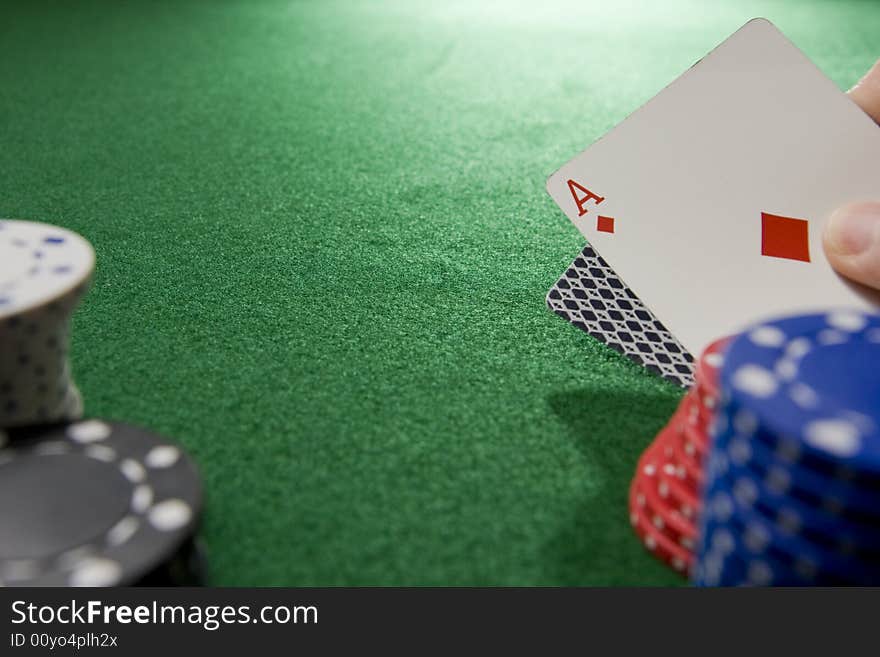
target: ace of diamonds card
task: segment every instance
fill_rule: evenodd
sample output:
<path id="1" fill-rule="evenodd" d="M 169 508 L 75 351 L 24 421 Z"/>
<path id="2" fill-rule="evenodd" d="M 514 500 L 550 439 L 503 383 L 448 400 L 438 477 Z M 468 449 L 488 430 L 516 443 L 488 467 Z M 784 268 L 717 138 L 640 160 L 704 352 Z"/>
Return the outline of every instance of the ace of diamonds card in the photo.
<path id="1" fill-rule="evenodd" d="M 880 198 L 880 129 L 767 20 L 755 18 L 598 141 L 550 176 L 546 190 L 590 243 L 563 278 L 548 296 L 548 304 L 575 324 L 610 277 L 617 280 L 616 302 L 641 313 L 642 321 L 628 323 L 638 343 L 640 332 L 649 331 L 668 365 L 663 374 L 686 384 L 689 360 L 716 337 L 736 332 L 761 317 L 815 311 L 841 306 L 872 307 L 877 297 L 835 275 L 822 252 L 821 231 L 827 217 L 846 202 Z M 603 337 L 601 328 L 589 331 L 606 342 L 617 341 L 622 323 Z M 573 298 L 570 284 L 581 287 L 581 305 L 559 301 Z M 601 275 L 598 287 L 589 279 Z"/>

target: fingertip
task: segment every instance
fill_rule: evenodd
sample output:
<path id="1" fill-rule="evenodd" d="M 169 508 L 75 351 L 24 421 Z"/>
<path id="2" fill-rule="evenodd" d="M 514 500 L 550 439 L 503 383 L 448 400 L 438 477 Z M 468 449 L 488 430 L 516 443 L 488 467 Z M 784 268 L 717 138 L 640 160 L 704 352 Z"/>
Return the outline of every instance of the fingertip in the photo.
<path id="1" fill-rule="evenodd" d="M 880 202 L 858 202 L 841 207 L 829 219 L 824 228 L 822 237 L 824 250 L 831 266 L 840 274 L 855 281 L 880 290 Z"/>

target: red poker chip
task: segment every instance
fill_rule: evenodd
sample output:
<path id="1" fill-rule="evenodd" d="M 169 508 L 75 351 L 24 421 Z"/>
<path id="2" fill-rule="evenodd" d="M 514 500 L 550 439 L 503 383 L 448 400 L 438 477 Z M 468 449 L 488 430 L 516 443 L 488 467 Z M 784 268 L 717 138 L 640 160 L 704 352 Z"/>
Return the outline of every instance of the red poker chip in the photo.
<path id="1" fill-rule="evenodd" d="M 658 482 L 658 492 L 662 497 L 671 499 L 673 507 L 683 516 L 695 523 L 701 507 L 697 491 L 687 485 L 680 477 L 675 463 L 664 459 L 660 467 L 656 469 Z"/>
<path id="2" fill-rule="evenodd" d="M 719 401 L 719 395 L 707 392 L 701 386 L 697 386 L 694 390 L 698 403 L 700 420 L 710 420 L 714 417 Z"/>
<path id="3" fill-rule="evenodd" d="M 686 454 L 693 460 L 696 465 L 702 469 L 702 465 L 709 452 L 711 440 L 707 432 L 697 423 L 692 423 L 688 422 L 683 425 L 681 433 L 681 441 Z"/>
<path id="4" fill-rule="evenodd" d="M 698 383 L 696 386 L 689 391 L 690 401 L 693 408 L 691 410 L 691 420 L 698 423 L 710 420 L 714 417 L 718 403 L 718 397 L 705 391 Z"/>
<path id="5" fill-rule="evenodd" d="M 697 360 L 694 375 L 696 387 L 700 389 L 704 396 L 717 402 L 719 395 L 719 373 L 723 363 L 725 351 L 732 338 L 728 336 L 717 339 L 705 348 Z"/>
<path id="6" fill-rule="evenodd" d="M 665 472 L 675 472 L 675 464 L 669 455 L 672 446 L 665 445 L 662 439 L 658 439 L 646 450 L 639 462 L 639 468 L 634 479 L 644 490 L 646 501 L 650 498 L 651 507 L 660 513 L 673 514 L 674 519 L 680 519 L 680 523 L 672 523 L 673 538 L 677 541 L 682 534 L 691 539 L 692 534 L 687 527 L 694 527 L 693 521 L 696 515 L 696 497 L 694 493 L 690 493 L 686 496 L 681 493 L 682 482 L 677 480 L 673 487 L 663 481 Z"/>
<path id="7" fill-rule="evenodd" d="M 707 456 L 711 445 L 710 428 L 713 418 L 713 414 L 703 407 L 701 403 L 695 396 L 695 391 L 691 391 L 682 401 L 681 408 L 684 419 L 681 423 L 683 445 L 687 455 L 692 457 L 700 467 Z"/>
<path id="8" fill-rule="evenodd" d="M 659 494 L 658 489 L 659 480 L 657 474 L 650 476 L 640 473 L 636 478 L 635 502 L 640 511 L 647 516 L 652 525 L 671 540 L 685 549 L 692 552 L 695 546 L 697 530 L 693 521 L 682 514 L 676 507 L 674 500 L 669 495 L 665 498 Z"/>
<path id="9" fill-rule="evenodd" d="M 696 546 L 696 528 L 692 526 L 684 532 L 677 531 L 671 523 L 670 516 L 656 510 L 651 505 L 650 499 L 643 482 L 638 482 L 635 497 L 636 508 L 631 510 L 638 511 L 652 527 L 655 531 L 662 535 L 673 544 L 692 555 Z M 679 520 L 684 519 L 680 515 Z"/>
<path id="10" fill-rule="evenodd" d="M 646 515 L 636 503 L 636 498 L 639 489 L 638 480 L 634 478 L 630 491 L 630 521 L 633 528 L 647 550 L 682 576 L 687 576 L 692 566 L 694 558 L 692 553 L 678 545 L 672 540 L 655 528 Z"/>
<path id="11" fill-rule="evenodd" d="M 667 425 L 661 431 L 655 439 L 655 443 L 663 443 L 666 459 L 675 465 L 679 478 L 684 480 L 696 490 L 702 485 L 703 477 L 702 465 L 703 456 L 707 450 L 707 446 L 693 444 L 694 437 L 686 438 L 684 433 L 691 425 L 687 418 L 689 407 L 683 404 Z"/>
<path id="12" fill-rule="evenodd" d="M 686 424 L 697 426 L 702 426 L 707 420 L 711 420 L 712 415 L 703 407 L 697 390 L 692 388 L 682 400 L 680 404 L 678 413 L 670 420 L 670 424 L 679 423 L 682 427 Z"/>
<path id="13" fill-rule="evenodd" d="M 676 474 L 687 486 L 691 487 L 696 494 L 702 487 L 704 478 L 702 469 L 699 464 L 699 456 L 689 457 L 684 448 L 685 443 L 684 430 L 676 430 L 668 427 L 669 437 L 665 439 L 670 447 L 670 452 L 667 456 L 667 462 L 671 462 L 676 467 Z"/>
<path id="14" fill-rule="evenodd" d="M 692 489 L 695 495 L 702 483 L 702 473 L 695 461 L 687 457 L 684 451 L 682 438 L 679 431 L 673 427 L 667 426 L 658 436 L 655 442 L 660 450 L 659 454 L 662 458 L 662 462 L 658 466 L 666 471 L 670 476 L 674 476 L 686 486 Z"/>
<path id="15" fill-rule="evenodd" d="M 703 460 L 708 451 L 708 438 L 700 436 L 699 427 L 684 420 L 677 425 L 668 424 L 658 437 L 671 447 L 671 449 L 666 451 L 666 455 L 677 464 L 682 464 L 687 470 L 688 476 L 700 485 L 703 477 Z"/>
<path id="16" fill-rule="evenodd" d="M 697 520 L 701 507 L 699 495 L 704 481 L 704 463 L 711 446 L 710 430 L 719 400 L 719 370 L 723 361 L 723 353 L 730 339 L 723 338 L 712 343 L 699 358 L 695 372 L 695 385 L 682 399 L 673 416 L 640 458 L 637 471 L 630 485 L 629 502 L 631 523 L 647 549 L 678 572 L 686 575 L 694 560 L 693 552 L 698 536 Z"/>

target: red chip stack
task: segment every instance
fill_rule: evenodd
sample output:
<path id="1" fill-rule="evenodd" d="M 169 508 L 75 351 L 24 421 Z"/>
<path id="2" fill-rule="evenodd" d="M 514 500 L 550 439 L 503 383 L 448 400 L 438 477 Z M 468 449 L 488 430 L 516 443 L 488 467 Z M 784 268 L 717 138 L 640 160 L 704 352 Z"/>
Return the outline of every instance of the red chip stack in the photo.
<path id="1" fill-rule="evenodd" d="M 729 338 L 722 338 L 709 345 L 697 361 L 694 375 L 695 383 L 685 396 L 671 419 L 641 456 L 631 485 L 629 498 L 630 518 L 633 528 L 648 550 L 683 576 L 687 576 L 693 563 L 697 537 L 697 516 L 699 512 L 699 493 L 703 483 L 703 463 L 710 445 L 710 428 L 719 394 L 718 373 Z"/>

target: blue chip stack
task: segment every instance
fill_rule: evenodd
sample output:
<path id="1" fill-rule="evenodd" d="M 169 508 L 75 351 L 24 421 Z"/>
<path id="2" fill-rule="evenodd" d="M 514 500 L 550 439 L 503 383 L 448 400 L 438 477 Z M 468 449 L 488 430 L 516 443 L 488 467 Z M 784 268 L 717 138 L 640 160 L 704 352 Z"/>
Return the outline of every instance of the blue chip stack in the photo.
<path id="1" fill-rule="evenodd" d="M 720 378 L 722 394 L 706 469 L 701 532 L 693 583 L 703 586 L 762 585 L 880 585 L 880 316 L 853 311 L 834 311 L 829 313 L 786 318 L 756 326 L 736 338 L 728 348 Z"/>

